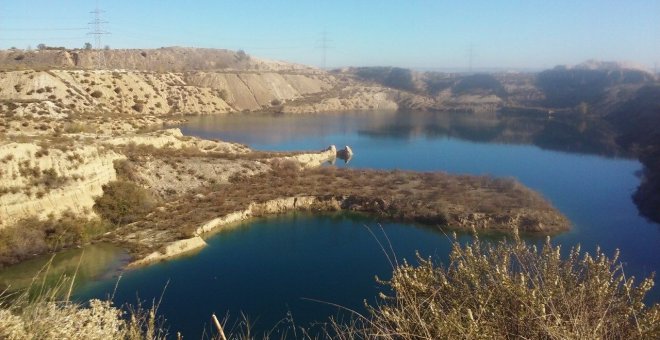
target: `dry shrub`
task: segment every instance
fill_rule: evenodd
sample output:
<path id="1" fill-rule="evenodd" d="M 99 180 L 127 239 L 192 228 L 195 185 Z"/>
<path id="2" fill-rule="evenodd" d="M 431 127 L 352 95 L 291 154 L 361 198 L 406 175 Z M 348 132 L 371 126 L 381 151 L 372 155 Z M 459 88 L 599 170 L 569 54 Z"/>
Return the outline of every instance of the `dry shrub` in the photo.
<path id="1" fill-rule="evenodd" d="M 136 182 L 138 178 L 133 165 L 129 160 L 115 160 L 113 164 L 118 178 L 123 180 Z"/>
<path id="2" fill-rule="evenodd" d="M 392 297 L 381 294 L 382 301 L 380 305 L 369 307 L 371 315 L 348 326 L 333 325 L 340 338 L 399 339 L 654 339 L 660 338 L 660 305 L 646 306 L 643 299 L 653 285 L 653 277 L 646 278 L 636 285 L 633 278 L 626 278 L 616 252 L 610 259 L 598 249 L 594 256 L 580 252 L 579 246 L 572 249 L 567 257 L 562 258 L 559 247 L 552 246 L 548 240 L 541 250 L 516 238 L 514 242 L 483 243 L 477 238 L 470 244 L 462 246 L 455 239 L 448 267 L 435 266 L 430 259 L 419 258 L 419 266 L 413 266 L 406 262 L 394 269 L 393 279 L 383 283 L 394 292 Z"/>
<path id="3" fill-rule="evenodd" d="M 110 229 L 106 222 L 96 219 L 88 219 L 77 217 L 72 212 L 66 212 L 57 218 L 51 216 L 45 220 L 40 220 L 34 217 L 23 219 L 14 224 L 0 230 L 0 268 L 6 265 L 14 264 L 38 254 L 57 251 L 65 248 L 82 245 L 88 242 L 95 236 Z"/>
<path id="4" fill-rule="evenodd" d="M 121 180 L 111 182 L 103 186 L 104 194 L 95 200 L 94 210 L 107 220 L 117 225 L 124 225 L 139 220 L 152 210 L 156 202 L 152 195 L 145 189 L 131 182 Z"/>

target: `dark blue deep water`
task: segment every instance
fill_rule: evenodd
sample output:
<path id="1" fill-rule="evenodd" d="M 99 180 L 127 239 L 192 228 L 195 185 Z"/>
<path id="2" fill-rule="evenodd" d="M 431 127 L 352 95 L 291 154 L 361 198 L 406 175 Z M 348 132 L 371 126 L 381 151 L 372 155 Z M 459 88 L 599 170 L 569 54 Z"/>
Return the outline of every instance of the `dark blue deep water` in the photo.
<path id="1" fill-rule="evenodd" d="M 181 127 L 185 134 L 244 143 L 261 150 L 320 150 L 331 144 L 351 146 L 356 153 L 350 163 L 336 165 L 358 168 L 396 169 L 477 174 L 511 177 L 540 192 L 573 222 L 573 230 L 553 237 L 553 242 L 567 247 L 580 243 L 583 250 L 592 251 L 599 245 L 608 255 L 620 248 L 627 275 L 645 276 L 660 268 L 660 227 L 639 216 L 631 197 L 639 183 L 641 164 L 610 143 L 608 132 L 585 122 L 558 122 L 550 118 L 523 119 L 490 115 L 375 112 L 369 113 L 306 115 L 234 115 L 219 117 L 195 117 Z M 162 297 L 160 311 L 167 318 L 170 332 L 182 331 L 190 339 L 199 337 L 209 322 L 209 314 L 229 315 L 232 320 L 245 312 L 258 330 L 267 330 L 290 313 L 298 326 L 325 320 L 338 312 L 336 307 L 308 299 L 330 302 L 364 312 L 363 300 L 372 301 L 380 289 L 373 276 L 387 278 L 391 270 L 388 260 L 370 230 L 385 242 L 378 222 L 347 214 L 317 216 L 299 213 L 251 221 L 210 237 L 208 246 L 196 255 L 124 273 L 115 296 L 116 303 L 135 302 L 137 297 L 148 302 Z M 433 228 L 387 223 L 381 223 L 398 257 L 414 261 L 415 251 L 444 260 L 449 250 L 448 236 Z M 113 291 L 116 279 L 93 282 L 78 291 L 79 298 L 102 297 Z M 660 297 L 657 287 L 649 299 L 656 302 Z"/>

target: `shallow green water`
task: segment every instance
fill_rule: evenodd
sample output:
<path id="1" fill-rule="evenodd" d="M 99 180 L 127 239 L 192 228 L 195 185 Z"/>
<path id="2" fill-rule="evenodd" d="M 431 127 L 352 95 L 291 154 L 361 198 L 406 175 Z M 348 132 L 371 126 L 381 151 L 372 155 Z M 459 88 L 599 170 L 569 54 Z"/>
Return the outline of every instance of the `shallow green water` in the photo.
<path id="1" fill-rule="evenodd" d="M 121 249 L 109 244 L 95 244 L 78 249 L 72 249 L 49 255 L 43 255 L 4 269 L 0 271 L 0 290 L 7 289 L 11 291 L 24 289 L 30 287 L 52 287 L 65 278 L 72 278 L 75 273 L 74 287 L 84 286 L 92 281 L 110 279 L 115 276 L 128 260 L 128 254 Z"/>

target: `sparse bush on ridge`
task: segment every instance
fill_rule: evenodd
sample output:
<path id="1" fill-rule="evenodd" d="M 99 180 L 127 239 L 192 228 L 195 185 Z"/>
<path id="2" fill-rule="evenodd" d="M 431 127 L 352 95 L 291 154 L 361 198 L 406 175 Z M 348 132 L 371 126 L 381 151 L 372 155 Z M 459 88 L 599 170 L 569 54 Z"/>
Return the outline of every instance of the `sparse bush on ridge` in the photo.
<path id="1" fill-rule="evenodd" d="M 124 225 L 136 221 L 151 211 L 155 204 L 155 200 L 147 190 L 131 182 L 121 180 L 111 182 L 103 186 L 104 194 L 95 200 L 94 210 L 107 220 L 117 225 Z"/>

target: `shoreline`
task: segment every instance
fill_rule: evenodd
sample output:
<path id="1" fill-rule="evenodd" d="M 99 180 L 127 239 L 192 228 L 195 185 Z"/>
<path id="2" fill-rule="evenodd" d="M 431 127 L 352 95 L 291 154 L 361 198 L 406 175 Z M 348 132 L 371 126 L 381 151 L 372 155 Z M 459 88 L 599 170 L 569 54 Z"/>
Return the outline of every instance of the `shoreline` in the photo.
<path id="1" fill-rule="evenodd" d="M 441 224 L 446 217 L 439 210 L 434 216 L 424 215 L 408 216 L 404 218 L 385 217 L 378 213 L 382 211 L 382 199 L 378 198 L 367 199 L 354 196 L 337 197 L 331 196 L 322 197 L 316 196 L 293 196 L 291 197 L 279 198 L 260 203 L 252 202 L 245 210 L 239 210 L 208 220 L 196 228 L 192 237 L 169 242 L 165 244 L 158 250 L 134 260 L 126 265 L 126 269 L 136 269 L 164 261 L 170 260 L 196 252 L 207 246 L 204 236 L 215 234 L 229 225 L 247 221 L 255 218 L 264 217 L 299 211 L 309 211 L 313 213 L 348 211 L 364 213 L 370 218 L 384 217 L 384 220 L 408 223 L 416 223 L 427 226 L 447 227 L 451 229 L 465 231 L 469 230 L 486 231 L 517 232 L 535 217 L 529 216 L 520 216 L 514 217 L 501 215 L 477 214 L 472 213 L 465 216 L 453 216 L 449 217 L 457 224 Z M 557 212 L 555 224 L 548 229 L 547 223 L 552 220 L 548 216 L 537 217 L 535 229 L 522 229 L 527 232 L 546 235 L 552 233 L 568 231 L 570 227 L 564 216 Z M 356 201 L 362 201 L 363 206 L 355 207 Z"/>

